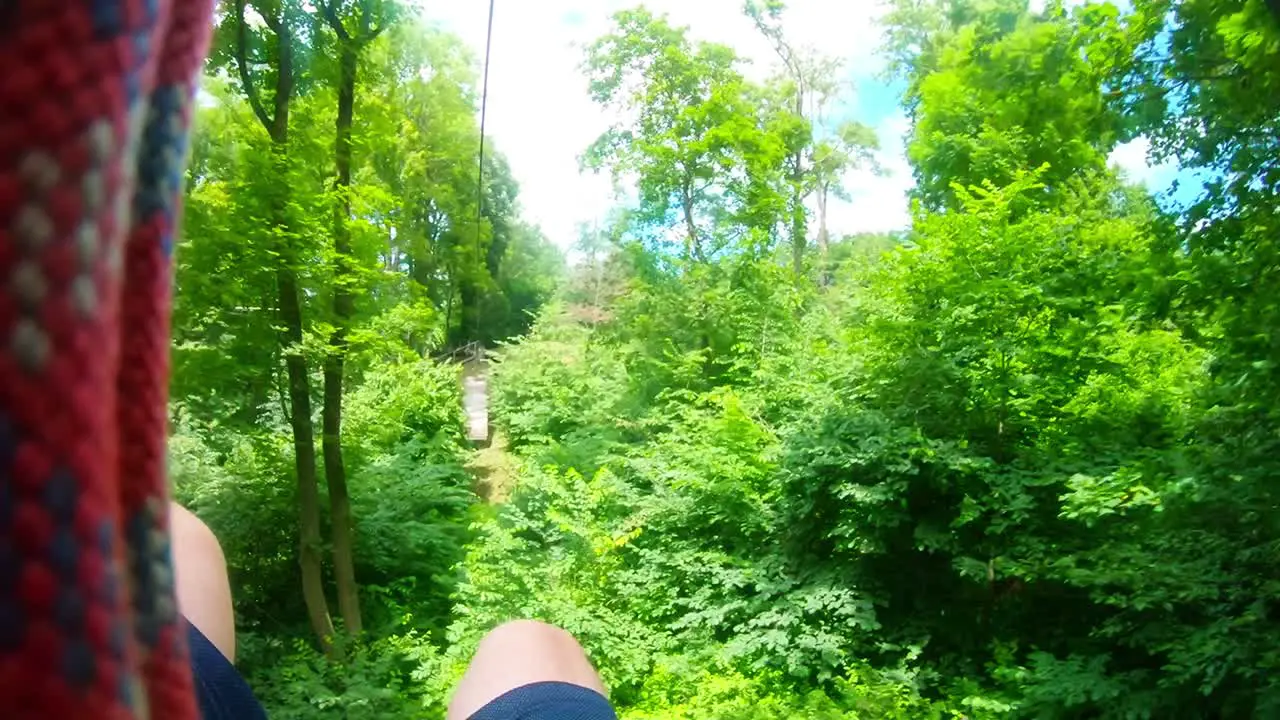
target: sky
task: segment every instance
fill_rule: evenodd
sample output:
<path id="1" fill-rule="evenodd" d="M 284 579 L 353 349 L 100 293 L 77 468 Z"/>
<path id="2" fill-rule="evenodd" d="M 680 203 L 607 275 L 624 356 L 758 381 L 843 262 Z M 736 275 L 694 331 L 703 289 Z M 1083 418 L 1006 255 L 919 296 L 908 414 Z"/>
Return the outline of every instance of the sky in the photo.
<path id="1" fill-rule="evenodd" d="M 611 124 L 608 115 L 588 97 L 586 80 L 580 68 L 586 44 L 608 31 L 610 14 L 639 3 L 635 0 L 495 0 L 486 131 L 494 146 L 507 156 L 519 188 L 524 218 L 539 225 L 551 240 L 566 249 L 576 242 L 579 224 L 601 221 L 617 202 L 610 177 L 579 172 L 579 156 Z M 834 124 L 850 118 L 874 127 L 880 139 L 880 175 L 854 170 L 844 179 L 851 201 L 833 201 L 828 219 L 833 235 L 907 229 L 910 220 L 907 193 L 913 184 L 903 142 L 910 124 L 899 105 L 899 89 L 880 78 L 884 62 L 876 55 L 882 38 L 876 21 L 884 11 L 878 0 L 789 0 L 783 22 L 791 42 L 846 62 L 846 95 L 838 105 L 845 116 L 830 118 Z M 642 3 L 656 13 L 666 13 L 674 24 L 689 26 L 691 38 L 727 44 L 748 62 L 746 74 L 756 80 L 769 76 L 777 66 L 775 53 L 742 12 L 742 0 L 646 0 Z M 483 58 L 489 0 L 424 0 L 425 18 L 456 34 Z M 1145 139 L 1117 148 L 1112 157 L 1132 178 L 1158 190 L 1168 186 L 1177 174 L 1176 167 L 1147 165 Z"/>

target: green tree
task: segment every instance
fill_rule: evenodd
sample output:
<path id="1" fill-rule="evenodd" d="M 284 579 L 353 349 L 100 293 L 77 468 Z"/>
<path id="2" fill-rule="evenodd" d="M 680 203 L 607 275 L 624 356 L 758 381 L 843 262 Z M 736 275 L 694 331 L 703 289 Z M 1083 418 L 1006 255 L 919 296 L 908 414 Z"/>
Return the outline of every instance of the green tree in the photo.
<path id="1" fill-rule="evenodd" d="M 991 183 L 997 187 L 1009 184 L 1020 172 L 1045 166 L 1043 201 L 1052 206 L 1054 194 L 1069 187 L 1074 177 L 1105 172 L 1108 154 L 1120 138 L 1122 123 L 1104 98 L 1105 66 L 1091 61 L 1092 36 L 1080 28 L 1063 7 L 1054 4 L 1040 16 L 1027 13 L 1025 0 L 1001 0 L 990 5 L 964 0 L 902 1 L 887 18 L 895 71 L 907 80 L 905 103 L 913 124 L 907 147 L 917 183 L 915 194 L 929 209 L 954 209 L 958 202 L 954 188 Z"/>
<path id="2" fill-rule="evenodd" d="M 336 135 L 334 145 L 335 167 L 333 229 L 333 306 L 334 328 L 329 338 L 330 349 L 324 362 L 324 398 L 322 410 L 324 466 L 329 495 L 334 566 L 339 606 L 347 633 L 358 636 L 362 630 L 358 585 L 354 569 L 351 506 L 342 447 L 342 413 L 344 370 L 351 322 L 355 313 L 356 276 L 351 238 L 352 130 L 354 120 L 358 70 L 364 48 L 384 31 L 396 11 L 390 3 L 361 0 L 347 6 L 335 0 L 318 4 L 318 11 L 337 37 L 338 59 Z"/>
<path id="3" fill-rule="evenodd" d="M 689 41 L 686 31 L 640 8 L 615 14 L 615 30 L 588 47 L 587 70 L 592 98 L 629 118 L 594 141 L 584 159 L 588 168 L 609 170 L 616 181 L 634 178 L 639 201 L 633 220 L 653 227 L 660 245 L 679 227 L 683 260 L 704 263 L 731 248 L 771 248 L 778 215 L 780 170 L 786 147 L 775 131 L 775 119 L 755 111 L 768 100 L 762 91 L 750 87 L 735 67 L 737 59 L 729 47 Z M 767 209 L 763 218 L 756 217 L 749 230 L 739 222 L 745 217 L 759 216 L 761 208 Z"/>
<path id="4" fill-rule="evenodd" d="M 436 716 L 479 638 L 498 621 L 525 615 L 560 623 L 583 640 L 625 718 L 1272 717 L 1280 708 L 1275 431 L 1280 390 L 1275 203 L 1279 26 L 1263 0 L 1140 0 L 1129 5 L 1052 2 L 1034 13 L 1023 0 L 900 0 L 887 16 L 887 61 L 904 84 L 917 196 L 909 230 L 829 239 L 823 214 L 849 167 L 870 163 L 874 138 L 867 128 L 829 116 L 845 101 L 826 64 L 799 53 L 779 1 L 745 7 L 783 62 L 783 74 L 759 85 L 744 78 L 736 55 L 642 9 L 621 12 L 585 56 L 589 90 L 619 121 L 587 150 L 583 166 L 612 174 L 621 202 L 599 227 L 582 228 L 573 267 L 520 213 L 518 187 L 502 153 L 485 154 L 485 183 L 477 185 L 476 58 L 454 37 L 403 13 L 363 44 L 391 8 L 369 0 L 314 4 L 231 3 L 200 112 L 188 185 L 187 246 L 178 254 L 172 459 L 178 494 L 219 530 L 239 592 L 245 671 L 277 718 Z M 467 469 L 456 366 L 430 359 L 471 340 L 499 341 L 491 365 L 492 415 L 506 441 L 482 453 L 513 480 L 503 501 L 480 505 Z M 1118 141 L 1149 141 L 1153 160 L 1176 161 L 1181 182 L 1198 175 L 1200 195 L 1155 198 L 1106 164 Z M 326 656 L 309 643 L 330 568 L 340 597 L 359 573 L 361 638 Z M 340 498 L 304 485 L 299 435 L 324 420 L 327 475 L 341 468 L 350 486 L 350 575 L 343 581 Z M 315 583 L 311 598 L 296 592 L 297 535 L 288 519 L 309 502 Z M 335 537 L 331 569 L 320 541 L 327 527 Z M 819 255 L 819 283 L 796 276 Z"/>
<path id="5" fill-rule="evenodd" d="M 817 243 L 823 284 L 829 283 L 830 245 L 830 233 L 827 222 L 829 205 L 832 197 L 849 201 L 850 197 L 843 187 L 843 177 L 848 170 L 863 167 L 878 167 L 871 152 L 878 148 L 879 142 L 873 130 L 860 123 L 850 121 L 841 124 L 832 136 L 819 141 L 812 149 L 812 182 L 818 213 Z"/>
<path id="6" fill-rule="evenodd" d="M 787 173 L 790 193 L 788 211 L 792 249 L 793 269 L 798 278 L 803 273 L 808 235 L 807 199 L 813 195 L 817 205 L 818 221 L 817 239 L 821 281 L 827 282 L 827 257 L 830 240 L 827 225 L 828 203 L 831 196 L 842 197 L 841 181 L 847 170 L 874 164 L 871 152 L 878 148 L 878 140 L 871 128 L 852 120 L 846 120 L 833 129 L 827 127 L 829 107 L 841 88 L 836 79 L 844 68 L 840 62 L 797 49 L 787 38 L 782 25 L 782 15 L 786 5 L 780 0 L 748 0 L 743 8 L 761 33 L 771 42 L 783 65 L 785 82 L 784 93 L 789 96 L 793 124 L 798 120 L 798 126 L 785 134 L 784 139 L 788 146 Z"/>
<path id="7" fill-rule="evenodd" d="M 469 60 L 456 37 L 428 32 L 400 8 L 382 3 L 326 4 L 320 7 L 247 2 L 230 4 L 221 24 L 195 143 L 189 181 L 185 246 L 179 255 L 174 397 L 185 423 L 222 463 L 249 447 L 260 460 L 251 474 L 258 477 L 275 464 L 287 437 L 296 481 L 293 511 L 299 515 L 299 546 L 287 555 L 301 564 L 306 612 L 313 634 L 326 649 L 332 637 L 324 579 L 331 567 L 346 631 L 356 635 L 366 625 L 355 580 L 360 554 L 358 503 L 345 486 L 359 487 L 369 458 L 348 458 L 342 423 L 344 401 L 373 375 L 437 352 L 466 319 L 479 318 L 487 338 L 500 339 L 521 331 L 554 285 L 560 255 L 544 238 L 519 220 L 515 185 L 500 158 L 492 161 L 489 207 L 480 246 L 475 244 L 476 190 L 472 166 L 478 135 L 471 98 Z M 425 192 L 438 211 L 432 220 L 449 231 L 432 238 L 421 232 L 415 208 Z M 276 596 L 285 611 L 252 612 L 253 622 L 289 628 L 295 603 Z M 322 423 L 328 502 L 318 492 L 314 423 Z M 489 243 L 489 224 L 502 229 L 502 255 Z"/>
<path id="8" fill-rule="evenodd" d="M 320 642 L 328 648 L 333 629 L 323 588 L 321 551 L 320 510 L 311 409 L 310 377 L 302 347 L 304 328 L 297 269 L 304 261 L 297 241 L 298 229 L 290 219 L 289 183 L 291 158 L 290 133 L 290 112 L 299 84 L 297 60 L 298 46 L 310 28 L 300 7 L 290 3 L 274 3 L 251 6 L 264 27 L 251 29 L 245 0 L 237 0 L 219 28 L 219 44 L 227 48 L 244 94 L 254 114 L 270 138 L 271 172 L 275 187 L 268 192 L 270 234 L 276 245 L 272 250 L 276 272 L 276 307 L 280 322 L 279 341 L 287 370 L 300 520 L 299 556 L 303 591 L 313 630 Z M 270 97 L 270 109 L 263 98 Z"/>

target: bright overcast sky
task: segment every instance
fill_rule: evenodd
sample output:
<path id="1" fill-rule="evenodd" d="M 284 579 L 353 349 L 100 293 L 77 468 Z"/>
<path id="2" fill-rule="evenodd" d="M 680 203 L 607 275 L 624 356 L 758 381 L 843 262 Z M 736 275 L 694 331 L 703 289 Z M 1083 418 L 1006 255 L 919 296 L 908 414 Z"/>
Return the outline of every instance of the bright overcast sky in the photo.
<path id="1" fill-rule="evenodd" d="M 487 132 L 496 147 L 506 155 L 519 186 L 524 217 L 540 225 L 551 240 L 566 248 L 575 242 L 578 224 L 600 220 L 616 202 L 609 177 L 578 173 L 578 157 L 609 124 L 604 112 L 589 99 L 581 65 L 584 46 L 608 30 L 611 13 L 641 3 L 635 0 L 496 0 L 490 75 Z M 908 125 L 895 92 L 877 77 L 883 66 L 876 53 L 881 37 L 875 19 L 884 11 L 877 1 L 790 0 L 783 22 L 792 42 L 847 61 L 848 98 L 841 104 L 846 117 L 874 126 L 881 138 L 883 177 L 857 171 L 845 179 L 853 201 L 833 203 L 829 220 L 833 234 L 904 229 L 910 224 L 906 194 L 912 184 L 902 141 Z M 666 13 L 674 24 L 690 26 L 693 38 L 727 44 L 751 63 L 748 74 L 761 78 L 772 72 L 776 56 L 742 12 L 742 0 L 647 0 L 642 3 L 656 13 Z M 457 34 L 482 58 L 489 0 L 424 0 L 426 18 Z M 1163 172 L 1145 167 L 1145 146 L 1132 144 L 1112 156 L 1137 179 L 1151 181 Z"/>

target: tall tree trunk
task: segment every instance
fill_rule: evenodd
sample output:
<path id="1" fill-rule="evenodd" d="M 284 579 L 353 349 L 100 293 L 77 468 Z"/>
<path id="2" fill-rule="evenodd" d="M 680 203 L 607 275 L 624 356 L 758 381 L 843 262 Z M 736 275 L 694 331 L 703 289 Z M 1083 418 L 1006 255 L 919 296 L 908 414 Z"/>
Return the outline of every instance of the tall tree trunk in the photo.
<path id="1" fill-rule="evenodd" d="M 770 41 L 795 84 L 794 109 L 795 116 L 808 124 L 812 135 L 813 119 L 805 112 L 805 100 L 810 84 L 802 59 L 784 36 L 779 20 L 780 4 L 764 3 L 747 0 L 746 12 L 763 36 Z M 795 278 L 798 282 L 804 273 L 804 261 L 807 248 L 807 225 L 803 203 L 807 195 L 804 185 L 804 158 L 806 146 L 801 146 L 794 149 L 790 156 L 791 175 L 788 179 L 792 190 L 788 209 L 790 216 L 793 270 Z M 811 135 L 806 141 L 806 145 L 812 143 Z"/>
<path id="2" fill-rule="evenodd" d="M 819 281 L 822 286 L 830 285 L 831 276 L 829 262 L 829 232 L 827 224 L 827 212 L 829 196 L 829 188 L 824 184 L 818 187 L 816 194 L 818 209 L 819 226 L 817 240 L 819 252 L 819 258 L 820 268 Z"/>
<path id="3" fill-rule="evenodd" d="M 320 12 L 338 38 L 339 62 L 338 108 L 335 129 L 336 195 L 333 223 L 335 257 L 333 308 L 336 321 L 324 367 L 323 448 L 331 514 L 334 564 L 339 606 L 347 632 L 353 636 L 360 635 L 362 628 L 358 585 L 355 577 L 353 553 L 353 527 L 341 437 L 343 386 L 349 327 L 354 313 L 353 285 L 356 279 L 350 236 L 351 196 L 352 130 L 358 65 L 361 52 L 386 27 L 371 28 L 372 7 L 364 0 L 353 7 L 358 31 L 352 35 L 337 13 L 334 0 L 319 3 Z"/>
<path id="4" fill-rule="evenodd" d="M 271 204 L 273 229 L 277 239 L 276 304 L 280 322 L 279 341 L 285 357 L 298 498 L 299 524 L 299 562 L 303 597 L 313 631 L 326 653 L 334 653 L 333 630 L 323 586 L 319 497 L 311 410 L 310 381 L 305 358 L 299 353 L 303 337 L 303 324 L 287 206 L 287 184 L 290 103 L 294 89 L 292 34 L 288 19 L 282 14 L 264 19 L 276 36 L 277 73 L 272 114 L 267 112 L 257 91 L 247 59 L 248 31 L 244 16 L 245 0 L 237 0 L 237 36 L 236 61 L 244 91 L 255 114 L 270 135 L 274 170 L 278 177 Z"/>
<path id="5" fill-rule="evenodd" d="M 693 200 L 692 179 L 686 170 L 681 196 L 683 213 L 687 233 L 686 246 L 686 257 L 690 260 L 696 260 L 700 262 L 705 260 L 702 249 L 694 216 Z"/>
<path id="6" fill-rule="evenodd" d="M 697 259 L 700 255 L 696 224 L 695 224 L 692 212 L 692 204 L 687 195 L 683 203 L 683 209 L 686 226 L 687 235 L 686 244 L 686 255 L 689 260 Z"/>
<path id="7" fill-rule="evenodd" d="M 793 254 L 793 271 L 798 280 L 804 274 L 804 259 L 807 241 L 807 227 L 804 209 L 804 169 L 803 164 L 804 150 L 800 147 L 792 155 L 792 195 L 791 210 Z M 803 74 L 797 69 L 795 75 L 796 88 L 795 111 L 797 117 L 805 119 L 804 109 Z"/>
<path id="8" fill-rule="evenodd" d="M 340 82 L 338 89 L 338 107 L 335 144 L 337 201 L 334 212 L 333 226 L 335 257 L 333 305 L 335 320 L 329 351 L 324 367 L 323 448 L 331 514 L 334 567 L 339 607 L 347 632 L 354 637 L 362 631 L 358 586 L 355 576 L 353 556 L 353 533 L 349 494 L 343 457 L 341 431 L 344 370 L 350 320 L 354 313 L 354 302 L 351 284 L 355 281 L 349 228 L 352 142 L 351 136 L 354 110 L 354 97 L 359 48 L 354 40 L 346 38 L 339 41 Z"/>
<path id="9" fill-rule="evenodd" d="M 798 278 L 804 274 L 804 260 L 806 252 L 806 225 L 803 212 L 801 208 L 802 199 L 798 190 L 795 190 L 792 202 L 792 225 L 791 229 L 793 257 L 793 274 Z"/>
<path id="10" fill-rule="evenodd" d="M 452 331 L 452 322 L 454 305 L 455 291 L 453 284 L 453 278 L 454 274 L 451 269 L 449 273 L 449 282 L 446 284 L 447 296 L 445 303 L 446 315 L 444 326 L 445 343 L 448 344 Z"/>
<path id="11" fill-rule="evenodd" d="M 299 552 L 303 597 L 313 630 L 327 654 L 333 652 L 332 638 L 334 631 L 323 587 L 319 495 L 311 414 L 310 381 L 305 359 L 299 352 L 302 336 L 302 324 L 296 274 L 292 268 L 287 267 L 283 259 L 277 271 L 277 280 L 282 327 L 280 332 L 282 345 L 287 349 L 286 358 L 298 493 L 300 539 Z"/>

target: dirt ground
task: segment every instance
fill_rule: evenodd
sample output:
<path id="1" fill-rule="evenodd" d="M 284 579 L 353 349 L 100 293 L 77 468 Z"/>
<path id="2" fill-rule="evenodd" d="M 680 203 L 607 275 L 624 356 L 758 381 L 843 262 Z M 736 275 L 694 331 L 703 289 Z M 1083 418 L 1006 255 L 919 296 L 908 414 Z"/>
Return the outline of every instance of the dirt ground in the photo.
<path id="1" fill-rule="evenodd" d="M 490 503 L 502 503 L 508 498 L 513 488 L 516 477 L 514 465 L 511 457 L 506 450 L 507 445 L 505 437 L 501 431 L 494 429 L 489 445 L 479 449 L 468 464 L 468 468 L 475 478 L 475 492 L 484 501 Z"/>

